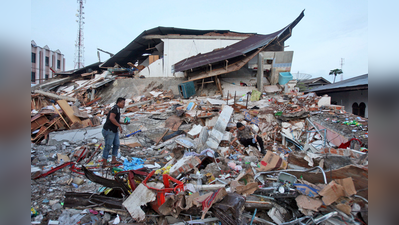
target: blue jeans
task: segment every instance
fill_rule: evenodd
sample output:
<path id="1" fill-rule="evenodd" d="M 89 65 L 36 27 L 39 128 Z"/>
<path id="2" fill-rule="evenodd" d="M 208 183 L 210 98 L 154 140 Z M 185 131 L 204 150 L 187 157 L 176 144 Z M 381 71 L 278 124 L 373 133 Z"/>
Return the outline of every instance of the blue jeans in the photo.
<path id="1" fill-rule="evenodd" d="M 120 145 L 119 136 L 119 132 L 117 132 L 115 133 L 109 130 L 102 129 L 102 134 L 104 137 L 105 142 L 105 146 L 103 152 L 103 159 L 107 160 L 109 154 L 110 148 L 111 150 L 111 145 L 113 146 L 112 151 L 112 156 L 117 156 L 119 147 Z"/>

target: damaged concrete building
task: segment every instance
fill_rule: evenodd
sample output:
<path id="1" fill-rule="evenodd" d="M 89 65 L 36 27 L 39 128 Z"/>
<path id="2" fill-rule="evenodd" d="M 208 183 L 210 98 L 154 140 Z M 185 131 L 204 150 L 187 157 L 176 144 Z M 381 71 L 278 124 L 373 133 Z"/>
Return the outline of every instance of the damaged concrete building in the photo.
<path id="1" fill-rule="evenodd" d="M 281 74 L 290 72 L 293 53 L 284 51 L 284 41 L 291 36 L 293 27 L 305 16 L 303 11 L 291 24 L 269 35 L 247 34 L 228 31 L 198 30 L 159 27 L 144 32 L 125 48 L 105 62 L 99 62 L 78 70 L 60 72 L 56 79 L 43 83 L 32 89 L 31 98 L 31 208 L 32 224 L 288 224 L 368 224 L 368 119 L 348 112 L 345 106 L 331 104 L 331 96 L 319 96 L 314 92 L 305 93 L 298 90 L 295 79 L 281 80 Z M 123 162 L 107 167 L 101 167 L 104 141 L 101 132 L 107 115 L 118 97 L 126 97 L 126 105 L 121 111 L 121 121 L 130 121 L 123 127 L 117 159 Z M 238 134 L 237 123 L 242 123 L 252 131 L 253 145 L 245 145 L 234 137 Z M 181 93 L 180 86 L 198 80 L 196 92 L 188 97 Z M 255 137 L 259 136 L 263 142 L 266 153 L 262 154 Z"/>

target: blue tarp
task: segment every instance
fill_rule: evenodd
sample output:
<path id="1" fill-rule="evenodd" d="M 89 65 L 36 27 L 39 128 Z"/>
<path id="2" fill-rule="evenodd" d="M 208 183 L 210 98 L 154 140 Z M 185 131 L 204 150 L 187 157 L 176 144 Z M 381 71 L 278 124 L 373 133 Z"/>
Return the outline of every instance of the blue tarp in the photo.
<path id="1" fill-rule="evenodd" d="M 125 171 L 130 170 L 136 170 L 142 168 L 143 168 L 144 162 L 141 158 L 132 158 L 132 161 L 130 162 L 126 159 L 124 160 L 123 167 Z"/>

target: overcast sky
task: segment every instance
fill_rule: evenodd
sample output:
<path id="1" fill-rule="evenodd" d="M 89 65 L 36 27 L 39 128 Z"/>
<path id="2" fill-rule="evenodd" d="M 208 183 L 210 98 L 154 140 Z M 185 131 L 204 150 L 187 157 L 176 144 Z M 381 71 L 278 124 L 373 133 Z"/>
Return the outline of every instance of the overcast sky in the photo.
<path id="1" fill-rule="evenodd" d="M 368 17 L 367 1 L 351 1 L 343 0 L 325 1 L 285 0 L 277 1 L 259 0 L 253 1 L 225 0 L 213 0 L 191 1 L 184 0 L 168 1 L 99 0 L 88 0 L 84 2 L 85 23 L 84 27 L 85 65 L 97 62 L 97 47 L 115 54 L 126 46 L 143 31 L 159 26 L 195 29 L 213 29 L 264 34 L 272 33 L 284 27 L 290 23 L 305 9 L 305 16 L 293 30 L 292 36 L 285 42 L 286 51 L 294 51 L 294 55 L 291 72 L 295 78 L 296 73 L 305 73 L 317 77 L 321 76 L 332 82 L 333 77 L 328 74 L 331 69 L 340 68 L 341 58 L 344 58 L 343 70 L 344 74 L 344 79 L 368 73 L 368 53 L 367 49 Z M 31 38 L 40 46 L 48 45 L 51 50 L 59 49 L 66 59 L 66 71 L 74 68 L 75 43 L 77 38 L 78 26 L 76 14 L 79 6 L 77 1 L 71 0 L 32 0 L 31 5 Z M 102 62 L 109 58 L 108 54 L 100 53 Z M 341 80 L 338 75 L 337 81 Z"/>

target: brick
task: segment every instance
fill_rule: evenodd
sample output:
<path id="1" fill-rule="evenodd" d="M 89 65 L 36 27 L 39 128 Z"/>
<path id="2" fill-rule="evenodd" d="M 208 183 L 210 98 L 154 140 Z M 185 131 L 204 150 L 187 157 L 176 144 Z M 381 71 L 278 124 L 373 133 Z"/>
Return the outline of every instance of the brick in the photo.
<path id="1" fill-rule="evenodd" d="M 188 156 L 190 157 L 185 157 L 181 159 L 175 164 L 170 168 L 170 175 L 174 177 L 178 176 L 181 173 L 185 173 L 191 170 L 198 165 L 201 161 L 198 157 L 194 156 Z"/>
<path id="2" fill-rule="evenodd" d="M 329 152 L 332 154 L 337 154 L 337 150 L 333 148 L 332 149 L 331 147 Z"/>

